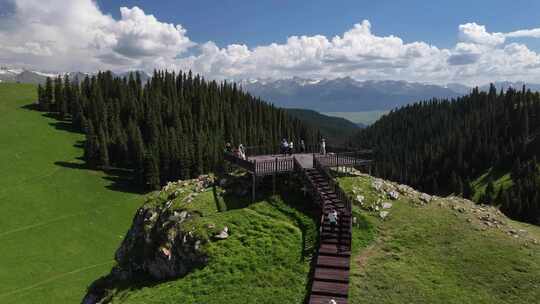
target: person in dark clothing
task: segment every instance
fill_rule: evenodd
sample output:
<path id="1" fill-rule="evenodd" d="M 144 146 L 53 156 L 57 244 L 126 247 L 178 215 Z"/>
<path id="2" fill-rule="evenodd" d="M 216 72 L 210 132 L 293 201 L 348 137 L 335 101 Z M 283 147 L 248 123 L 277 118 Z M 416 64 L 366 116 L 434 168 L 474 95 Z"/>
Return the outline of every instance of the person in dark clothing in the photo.
<path id="1" fill-rule="evenodd" d="M 305 153 L 306 152 L 306 148 L 305 143 L 303 139 L 301 139 L 300 142 L 300 149 L 301 153 Z"/>

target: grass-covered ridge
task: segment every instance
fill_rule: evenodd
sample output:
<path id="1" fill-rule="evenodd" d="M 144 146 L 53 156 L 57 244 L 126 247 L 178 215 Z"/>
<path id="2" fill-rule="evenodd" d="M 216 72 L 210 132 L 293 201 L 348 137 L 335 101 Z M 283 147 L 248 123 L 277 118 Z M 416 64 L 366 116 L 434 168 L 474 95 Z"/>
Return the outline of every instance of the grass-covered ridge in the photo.
<path id="1" fill-rule="evenodd" d="M 317 222 L 312 202 L 297 192 L 298 185 L 294 185 L 289 188 L 283 188 L 280 195 L 266 195 L 255 203 L 250 203 L 247 197 L 238 196 L 235 192 L 235 182 L 228 178 L 230 185 L 224 188 L 218 186 L 201 189 L 196 180 L 178 182 L 165 187 L 159 192 L 152 194 L 142 208 L 157 208 L 163 212 L 177 212 L 188 211 L 191 215 L 189 219 L 182 222 L 180 230 L 191 233 L 201 240 L 202 250 L 208 257 L 208 263 L 204 267 L 194 270 L 183 277 L 162 283 L 150 282 L 135 285 L 147 287 L 121 287 L 114 291 L 114 296 L 108 300 L 112 303 L 256 303 L 300 303 L 304 300 L 310 267 L 310 259 L 317 235 Z M 228 228 L 229 237 L 218 241 L 213 237 L 225 227 Z"/>
<path id="2" fill-rule="evenodd" d="M 459 198 L 444 198 L 432 197 L 428 204 L 421 200 L 418 193 L 412 191 L 410 196 L 402 194 L 394 183 L 383 183 L 401 194 L 398 200 L 392 200 L 382 191 L 375 190 L 372 177 L 341 177 L 341 184 L 352 194 L 353 188 L 365 197 L 366 206 L 372 201 L 391 202 L 390 214 L 383 220 L 379 219 L 381 210 L 363 211 L 358 223 L 363 227 L 353 229 L 355 247 L 352 268 L 350 299 L 354 303 L 535 303 L 540 296 L 540 227 L 509 220 L 494 208 L 475 205 Z"/>
<path id="3" fill-rule="evenodd" d="M 0 118 L 2 122 L 0 129 L 0 204 L 1 209 L 0 234 L 0 303 L 79 303 L 84 294 L 87 286 L 96 278 L 106 273 L 114 262 L 112 254 L 121 241 L 124 233 L 128 227 L 134 211 L 140 202 L 140 195 L 113 189 L 119 189 L 116 177 L 86 169 L 83 162 L 77 158 L 82 156 L 81 142 L 85 136 L 70 131 L 65 124 L 36 111 L 24 108 L 36 100 L 36 89 L 34 85 L 1 83 L 0 88 Z"/>

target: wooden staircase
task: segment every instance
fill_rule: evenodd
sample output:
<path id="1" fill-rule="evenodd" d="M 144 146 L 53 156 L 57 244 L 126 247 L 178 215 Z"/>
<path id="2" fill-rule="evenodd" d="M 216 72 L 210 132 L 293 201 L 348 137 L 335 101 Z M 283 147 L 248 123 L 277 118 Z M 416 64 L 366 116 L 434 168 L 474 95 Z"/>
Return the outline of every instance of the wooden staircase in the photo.
<path id="1" fill-rule="evenodd" d="M 348 303 L 351 239 L 351 229 L 352 225 L 351 216 L 351 206 L 349 201 L 339 187 L 333 180 L 326 168 L 314 161 L 314 169 L 303 169 L 302 172 L 305 181 L 311 189 L 314 199 L 320 206 L 322 211 L 320 227 L 320 234 L 319 247 L 315 259 L 311 290 L 309 296 L 309 304 L 328 304 L 332 298 L 339 304 Z M 338 223 L 333 232 L 327 216 L 334 208 L 338 213 Z"/>

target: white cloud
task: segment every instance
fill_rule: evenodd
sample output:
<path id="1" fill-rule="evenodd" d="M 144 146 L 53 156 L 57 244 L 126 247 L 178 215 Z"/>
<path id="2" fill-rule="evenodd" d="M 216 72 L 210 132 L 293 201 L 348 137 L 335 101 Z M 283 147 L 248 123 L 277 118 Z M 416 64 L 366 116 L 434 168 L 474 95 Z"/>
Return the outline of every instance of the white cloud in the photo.
<path id="1" fill-rule="evenodd" d="M 250 48 L 243 44 L 233 44 L 221 47 L 211 41 L 195 44 L 189 38 L 185 28 L 178 24 L 166 23 L 136 7 L 131 8 L 121 7 L 119 20 L 102 12 L 93 0 L 49 0 L 0 0 L 0 64 L 46 70 L 71 71 L 75 70 L 92 71 L 99 69 L 125 70 L 130 69 L 191 69 L 210 78 L 280 78 L 297 76 L 315 78 L 353 77 L 359 79 L 395 79 L 443 83 L 447 82 L 480 83 L 498 80 L 540 81 L 540 55 L 515 39 L 524 37 L 540 38 L 540 29 L 524 29 L 505 33 L 489 32 L 485 26 L 473 22 L 459 25 L 457 33 L 458 42 L 451 48 L 441 48 L 422 41 L 405 42 L 399 37 L 391 35 L 381 36 L 374 33 L 370 22 L 366 20 L 354 25 L 342 34 L 334 37 L 321 35 L 288 37 L 283 43 L 273 43 Z"/>
<path id="2" fill-rule="evenodd" d="M 120 20 L 115 20 L 109 15 L 104 15 L 92 0 L 73 0 L 69 1 L 57 0 L 44 1 L 36 0 L 3 0 L 13 3 L 8 6 L 13 11 L 0 20 L 0 58 L 8 58 L 5 63 L 19 63 L 44 69 L 80 69 L 85 70 L 106 69 L 125 69 L 144 65 L 161 57 L 171 59 L 182 53 L 195 44 L 186 36 L 186 31 L 182 26 L 159 22 L 153 15 L 147 15 L 137 7 L 120 9 L 121 15 Z"/>
<path id="3" fill-rule="evenodd" d="M 496 45 L 503 44 L 505 41 L 505 35 L 502 33 L 491 33 L 487 32 L 486 27 L 482 25 L 479 25 L 473 22 L 474 23 L 470 23 L 459 25 L 459 36 L 462 41 L 476 44 L 489 45 L 495 46 Z"/>

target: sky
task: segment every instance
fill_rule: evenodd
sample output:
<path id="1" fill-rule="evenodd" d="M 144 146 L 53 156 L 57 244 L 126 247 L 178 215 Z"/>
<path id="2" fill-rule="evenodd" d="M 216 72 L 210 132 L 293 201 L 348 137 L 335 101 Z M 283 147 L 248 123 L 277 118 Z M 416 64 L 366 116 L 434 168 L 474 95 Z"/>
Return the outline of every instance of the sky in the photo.
<path id="1" fill-rule="evenodd" d="M 212 79 L 240 79 L 301 77 L 318 79 L 325 78 L 350 77 L 360 80 L 403 80 L 443 84 L 453 82 L 473 85 L 505 80 L 540 83 L 540 1 L 479 1 L 400 1 L 307 1 L 263 0 L 253 1 L 231 0 L 210 1 L 90 0 L 0 0 L 0 65 L 11 67 L 53 72 L 110 70 L 117 71 L 140 69 L 150 72 L 155 69 L 184 70 L 190 69 Z"/>

